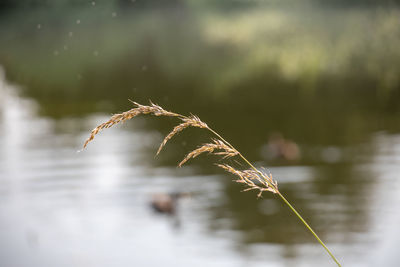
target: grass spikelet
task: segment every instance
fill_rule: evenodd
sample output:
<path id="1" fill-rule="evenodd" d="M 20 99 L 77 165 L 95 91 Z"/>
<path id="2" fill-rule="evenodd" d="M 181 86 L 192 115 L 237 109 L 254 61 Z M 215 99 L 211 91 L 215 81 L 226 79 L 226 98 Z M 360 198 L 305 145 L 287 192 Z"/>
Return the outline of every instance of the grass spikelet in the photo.
<path id="1" fill-rule="evenodd" d="M 225 156 L 222 158 L 234 157 L 232 156 L 238 155 L 238 152 L 229 147 L 224 143 L 220 140 L 216 139 L 212 139 L 214 143 L 210 143 L 204 144 L 196 149 L 187 154 L 185 157 L 178 165 L 180 167 L 188 161 L 189 159 L 194 158 L 201 154 L 206 152 L 215 154 L 216 155 L 221 155 Z M 216 150 L 222 150 L 219 152 L 213 152 Z"/>
<path id="2" fill-rule="evenodd" d="M 116 124 L 123 122 L 132 118 L 140 114 L 141 114 L 141 109 L 137 108 L 134 108 L 130 110 L 122 113 L 113 115 L 108 121 L 103 123 L 99 125 L 93 129 L 90 136 L 85 142 L 83 147 L 85 148 L 88 144 L 88 143 L 94 139 L 95 135 L 96 135 L 102 130 L 106 128 L 109 128 Z"/>
<path id="3" fill-rule="evenodd" d="M 95 136 L 102 130 L 106 128 L 109 128 L 118 123 L 122 123 L 135 117 L 140 114 L 151 114 L 157 116 L 163 116 L 178 117 L 182 115 L 171 112 L 165 110 L 159 106 L 153 103 L 149 106 L 139 104 L 135 102 L 131 101 L 136 107 L 128 111 L 118 114 L 114 114 L 108 121 L 101 124 L 92 130 L 90 137 L 86 140 L 83 146 L 85 148 L 89 142 L 93 140 Z"/>
<path id="4" fill-rule="evenodd" d="M 141 112 L 141 114 L 151 114 L 157 116 L 163 116 L 178 117 L 181 115 L 168 111 L 164 110 L 163 108 L 158 105 L 154 104 L 155 103 L 150 102 L 150 106 L 142 105 L 138 103 L 131 101 L 131 102 L 137 106 L 137 110 L 138 108 Z"/>
<path id="5" fill-rule="evenodd" d="M 197 116 L 192 115 L 189 117 L 183 117 L 180 119 L 184 122 L 174 127 L 172 131 L 166 136 L 160 145 L 156 155 L 158 155 L 169 140 L 174 136 L 185 129 L 189 127 L 208 128 L 207 124 L 206 124 L 200 120 Z"/>
<path id="6" fill-rule="evenodd" d="M 191 126 L 191 123 L 189 122 L 184 122 L 174 127 L 172 131 L 164 138 L 158 149 L 156 153 L 156 155 L 158 155 L 169 140 L 174 136 L 185 129 Z"/>
<path id="7" fill-rule="evenodd" d="M 259 172 L 250 169 L 242 171 L 238 170 L 227 164 L 217 164 L 217 166 L 239 177 L 239 179 L 234 181 L 239 183 L 243 183 L 249 187 L 242 191 L 257 190 L 259 191 L 258 197 L 262 197 L 261 196 L 263 192 L 268 191 L 276 194 L 279 192 L 277 187 L 277 183 L 273 181 L 269 177 L 265 175 L 261 176 Z M 258 181 L 258 184 L 254 182 L 254 180 Z"/>
<path id="8" fill-rule="evenodd" d="M 235 149 L 232 148 L 227 145 L 222 141 L 218 139 L 213 139 L 214 143 L 217 148 L 218 149 L 222 151 L 214 153 L 216 155 L 222 155 L 224 159 L 232 157 L 239 155 L 239 152 Z"/>
<path id="9" fill-rule="evenodd" d="M 203 153 L 207 152 L 210 154 L 221 155 L 223 160 L 230 157 L 237 156 L 245 163 L 249 166 L 249 169 L 243 170 L 238 170 L 227 164 L 216 164 L 217 166 L 234 175 L 237 176 L 236 182 L 244 184 L 247 187 L 242 191 L 259 190 L 257 197 L 261 197 L 263 192 L 270 192 L 276 194 L 284 202 L 324 248 L 338 266 L 341 267 L 339 262 L 319 237 L 297 211 L 279 191 L 277 182 L 273 180 L 272 175 L 268 175 L 266 171 L 257 168 L 251 163 L 245 157 L 220 135 L 203 122 L 195 115 L 186 116 L 168 111 L 157 105 L 150 102 L 150 105 L 142 105 L 135 102 L 131 101 L 136 107 L 123 113 L 113 115 L 108 121 L 101 124 L 93 129 L 89 137 L 85 142 L 83 146 L 85 148 L 89 142 L 93 140 L 96 135 L 103 129 L 112 127 L 113 125 L 124 122 L 141 114 L 148 114 L 156 116 L 164 116 L 175 117 L 181 120 L 181 123 L 174 127 L 172 131 L 164 138 L 156 154 L 158 155 L 169 140 L 178 133 L 189 127 L 193 127 L 205 129 L 218 138 L 213 140 L 213 142 L 204 144 L 187 154 L 183 160 L 178 164 L 179 168 L 189 160 L 198 156 Z"/>

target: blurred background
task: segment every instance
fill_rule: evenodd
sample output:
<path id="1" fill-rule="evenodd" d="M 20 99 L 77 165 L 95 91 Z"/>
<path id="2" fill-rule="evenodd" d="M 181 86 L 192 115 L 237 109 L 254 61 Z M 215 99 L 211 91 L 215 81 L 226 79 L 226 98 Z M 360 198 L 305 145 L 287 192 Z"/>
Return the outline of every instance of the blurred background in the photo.
<path id="1" fill-rule="evenodd" d="M 280 190 L 314 228 L 344 266 L 399 266 L 400 260 L 396 246 L 400 240 L 400 176 L 400 1 L 370 0 L 302 1 L 246 0 L 96 0 L 0 0 L 0 267 L 41 266 L 336 266 L 327 254 L 303 225 L 277 197 L 269 193 L 257 200 L 257 192 L 240 192 L 243 188 L 211 163 L 218 159 L 202 156 L 179 170 L 175 165 L 186 153 L 211 137 L 202 130 L 188 129 L 169 143 L 159 157 L 154 158 L 159 143 L 177 122 L 168 118 L 141 117 L 103 132 L 83 151 L 78 153 L 93 127 L 104 121 L 111 115 L 132 108 L 128 98 L 144 104 L 151 100 L 169 110 L 185 114 L 193 112 L 233 144 L 256 165 L 267 167 L 279 184 Z M 174 214 L 157 214 L 150 208 L 152 199 L 175 192 L 187 193 L 191 196 L 179 199 Z"/>

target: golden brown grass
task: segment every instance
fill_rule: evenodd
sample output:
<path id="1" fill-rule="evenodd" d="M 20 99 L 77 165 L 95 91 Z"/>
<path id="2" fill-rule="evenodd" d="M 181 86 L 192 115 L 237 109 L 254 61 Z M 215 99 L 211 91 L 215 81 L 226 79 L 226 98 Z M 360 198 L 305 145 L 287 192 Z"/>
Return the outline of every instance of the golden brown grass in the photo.
<path id="1" fill-rule="evenodd" d="M 180 124 L 174 127 L 174 129 L 165 137 L 158 150 L 156 154 L 158 155 L 166 144 L 172 137 L 185 129 L 189 127 L 208 128 L 207 124 L 206 124 L 200 120 L 197 116 L 192 115 L 189 117 L 180 117 L 180 118 L 183 122 Z"/>
<path id="2" fill-rule="evenodd" d="M 135 117 L 141 114 L 151 114 L 157 116 L 181 117 L 181 115 L 171 112 L 165 110 L 159 106 L 152 103 L 148 106 L 142 105 L 135 102 L 132 102 L 136 107 L 128 111 L 118 114 L 113 115 L 108 121 L 101 124 L 92 130 L 90 137 L 86 140 L 83 147 L 85 148 L 89 142 L 93 140 L 95 136 L 102 130 L 106 128 L 109 128 L 116 124 L 122 123 Z"/>
<path id="3" fill-rule="evenodd" d="M 182 122 L 173 128 L 173 129 L 163 140 L 156 154 L 157 156 L 169 140 L 188 127 L 194 127 L 206 129 L 213 131 L 208 125 L 200 120 L 200 118 L 194 115 L 186 116 L 164 110 L 162 107 L 152 103 L 149 106 L 143 105 L 133 102 L 136 107 L 128 111 L 118 114 L 113 115 L 108 121 L 101 124 L 92 130 L 90 137 L 84 142 L 84 148 L 88 145 L 101 130 L 112 127 L 113 125 L 127 121 L 141 114 L 145 115 L 149 114 L 157 116 L 161 116 L 178 117 Z M 260 171 L 256 171 L 251 169 L 243 170 L 238 170 L 226 164 L 215 164 L 219 167 L 235 175 L 239 176 L 239 180 L 234 180 L 247 186 L 247 188 L 243 191 L 254 190 L 259 190 L 258 197 L 261 197 L 262 193 L 266 191 L 275 193 L 279 192 L 277 184 L 271 177 Z M 232 146 L 220 137 L 218 138 L 213 138 L 211 143 L 204 144 L 190 152 L 185 157 L 178 165 L 180 167 L 189 160 L 198 156 L 203 153 L 207 152 L 211 154 L 223 156 L 222 159 L 224 159 L 240 155 L 240 153 Z"/>
<path id="4" fill-rule="evenodd" d="M 261 197 L 263 192 L 270 192 L 278 195 L 293 212 L 302 222 L 329 254 L 338 266 L 342 266 L 314 231 L 283 195 L 279 192 L 277 182 L 273 180 L 272 175 L 253 166 L 241 153 L 198 117 L 194 115 L 186 116 L 165 110 L 161 107 L 152 103 L 148 106 L 132 102 L 136 106 L 132 109 L 122 113 L 113 115 L 108 121 L 101 124 L 93 129 L 89 137 L 85 142 L 83 146 L 85 148 L 101 130 L 112 127 L 113 125 L 124 122 L 142 114 L 147 115 L 175 117 L 179 119 L 181 123 L 174 127 L 172 131 L 164 138 L 156 154 L 158 155 L 165 146 L 167 142 L 180 132 L 189 127 L 205 129 L 212 133 L 217 138 L 213 138 L 210 143 L 203 144 L 187 154 L 184 158 L 178 165 L 180 167 L 188 161 L 204 153 L 212 154 L 222 156 L 222 160 L 233 157 L 237 157 L 250 167 L 244 170 L 239 170 L 225 163 L 218 163 L 217 166 L 238 177 L 235 181 L 242 184 L 246 187 L 243 191 L 255 190 L 258 191 L 258 197 Z"/>
<path id="5" fill-rule="evenodd" d="M 189 160 L 189 159 L 194 158 L 201 154 L 205 152 L 208 152 L 209 154 L 222 155 L 224 159 L 238 155 L 238 151 L 235 150 L 228 146 L 220 140 L 218 139 L 212 139 L 213 143 L 210 143 L 204 144 L 196 149 L 187 154 L 186 157 L 177 165 L 180 167 Z M 215 150 L 219 150 L 219 152 L 215 152 Z"/>

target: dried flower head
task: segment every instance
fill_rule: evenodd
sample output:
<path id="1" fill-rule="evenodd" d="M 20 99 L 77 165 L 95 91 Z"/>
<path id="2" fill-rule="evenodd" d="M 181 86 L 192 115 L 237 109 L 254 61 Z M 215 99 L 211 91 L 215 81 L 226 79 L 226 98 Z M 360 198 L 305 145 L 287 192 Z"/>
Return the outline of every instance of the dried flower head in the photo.
<path id="1" fill-rule="evenodd" d="M 180 167 L 190 159 L 196 157 L 201 154 L 206 152 L 217 155 L 222 155 L 224 159 L 238 155 L 250 168 L 246 170 L 238 170 L 227 164 L 216 164 L 221 168 L 237 176 L 236 182 L 241 183 L 248 187 L 242 191 L 259 190 L 258 197 L 261 197 L 263 192 L 268 191 L 279 195 L 280 197 L 310 231 L 318 241 L 326 250 L 339 267 L 342 266 L 317 235 L 301 216 L 279 191 L 277 182 L 273 180 L 271 173 L 268 175 L 266 171 L 257 169 L 241 154 L 231 145 L 205 123 L 201 121 L 196 115 L 185 116 L 164 110 L 163 108 L 150 102 L 149 106 L 139 104 L 131 101 L 136 107 L 126 112 L 113 115 L 108 121 L 101 124 L 93 129 L 89 137 L 84 144 L 84 149 L 102 129 L 113 127 L 113 125 L 124 122 L 141 114 L 149 114 L 157 116 L 162 116 L 177 117 L 183 122 L 175 126 L 171 132 L 165 137 L 157 152 L 157 155 L 171 138 L 188 127 L 194 127 L 206 129 L 219 138 L 214 139 L 212 143 L 207 143 L 190 152 L 179 164 Z"/>
<path id="2" fill-rule="evenodd" d="M 163 116 L 178 117 L 182 115 L 171 112 L 165 110 L 156 104 L 150 103 L 150 106 L 142 105 L 131 101 L 136 107 L 128 111 L 121 113 L 113 115 L 108 121 L 101 124 L 92 130 L 90 137 L 86 140 L 83 146 L 85 148 L 89 142 L 93 140 L 94 138 L 102 129 L 109 128 L 118 123 L 122 123 L 135 117 L 141 114 L 151 114 L 157 116 Z"/>
<path id="3" fill-rule="evenodd" d="M 159 147 L 158 151 L 157 151 L 156 155 L 158 155 L 169 140 L 174 136 L 185 129 L 189 127 L 208 128 L 207 124 L 201 121 L 197 116 L 192 115 L 189 117 L 181 117 L 182 123 L 174 127 L 174 128 L 164 139 Z"/>
<path id="4" fill-rule="evenodd" d="M 188 161 L 189 159 L 194 158 L 201 154 L 206 152 L 215 154 L 216 155 L 224 155 L 223 159 L 230 157 L 232 157 L 238 155 L 238 151 L 235 150 L 228 146 L 222 141 L 218 139 L 213 139 L 213 143 L 208 143 L 204 144 L 196 149 L 187 154 L 184 159 L 180 162 L 178 166 L 180 167 Z M 220 150 L 220 152 L 215 152 L 215 150 Z"/>
<path id="5" fill-rule="evenodd" d="M 257 171 L 251 169 L 240 171 L 242 170 L 238 170 L 227 164 L 216 164 L 218 166 L 226 171 L 238 176 L 238 178 L 235 182 L 242 183 L 248 186 L 242 191 L 257 190 L 259 191 L 258 197 L 261 197 L 263 192 L 268 191 L 274 193 L 279 193 L 278 189 L 277 182 L 272 179 L 272 175 L 268 176 L 265 172 Z"/>

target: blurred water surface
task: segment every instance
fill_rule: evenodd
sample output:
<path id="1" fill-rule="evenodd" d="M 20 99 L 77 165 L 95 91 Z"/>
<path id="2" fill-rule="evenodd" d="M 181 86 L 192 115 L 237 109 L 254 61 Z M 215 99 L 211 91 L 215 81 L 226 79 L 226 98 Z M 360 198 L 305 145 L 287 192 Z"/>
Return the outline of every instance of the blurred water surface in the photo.
<path id="1" fill-rule="evenodd" d="M 1 8 L 0 63 L 4 67 L 0 79 L 0 266 L 333 266 L 328 256 L 308 232 L 281 202 L 271 194 L 257 200 L 255 192 L 241 192 L 242 188 L 202 157 L 182 169 L 174 167 L 184 154 L 209 138 L 205 132 L 189 129 L 170 143 L 158 158 L 153 157 L 162 138 L 175 124 L 171 119 L 139 119 L 103 132 L 82 152 L 78 152 L 91 129 L 114 113 L 130 108 L 129 98 L 145 103 L 150 99 L 168 109 L 183 113 L 194 112 L 234 144 L 255 164 L 266 166 L 278 181 L 281 191 L 306 218 L 345 266 L 399 266 L 396 245 L 399 240 L 400 152 L 400 94 L 399 9 L 394 6 L 345 6 L 325 7 L 310 1 L 304 4 L 266 2 L 216 6 L 209 2 L 177 1 L 173 4 L 148 6 L 145 2 L 116 1 L 111 3 L 89 1 L 85 4 L 22 8 Z M 152 194 L 175 191 L 190 192 L 192 198 L 180 201 L 178 216 L 174 218 L 154 214 L 148 205 Z M 285 139 L 297 149 L 297 156 L 275 153 L 279 138 Z"/>

